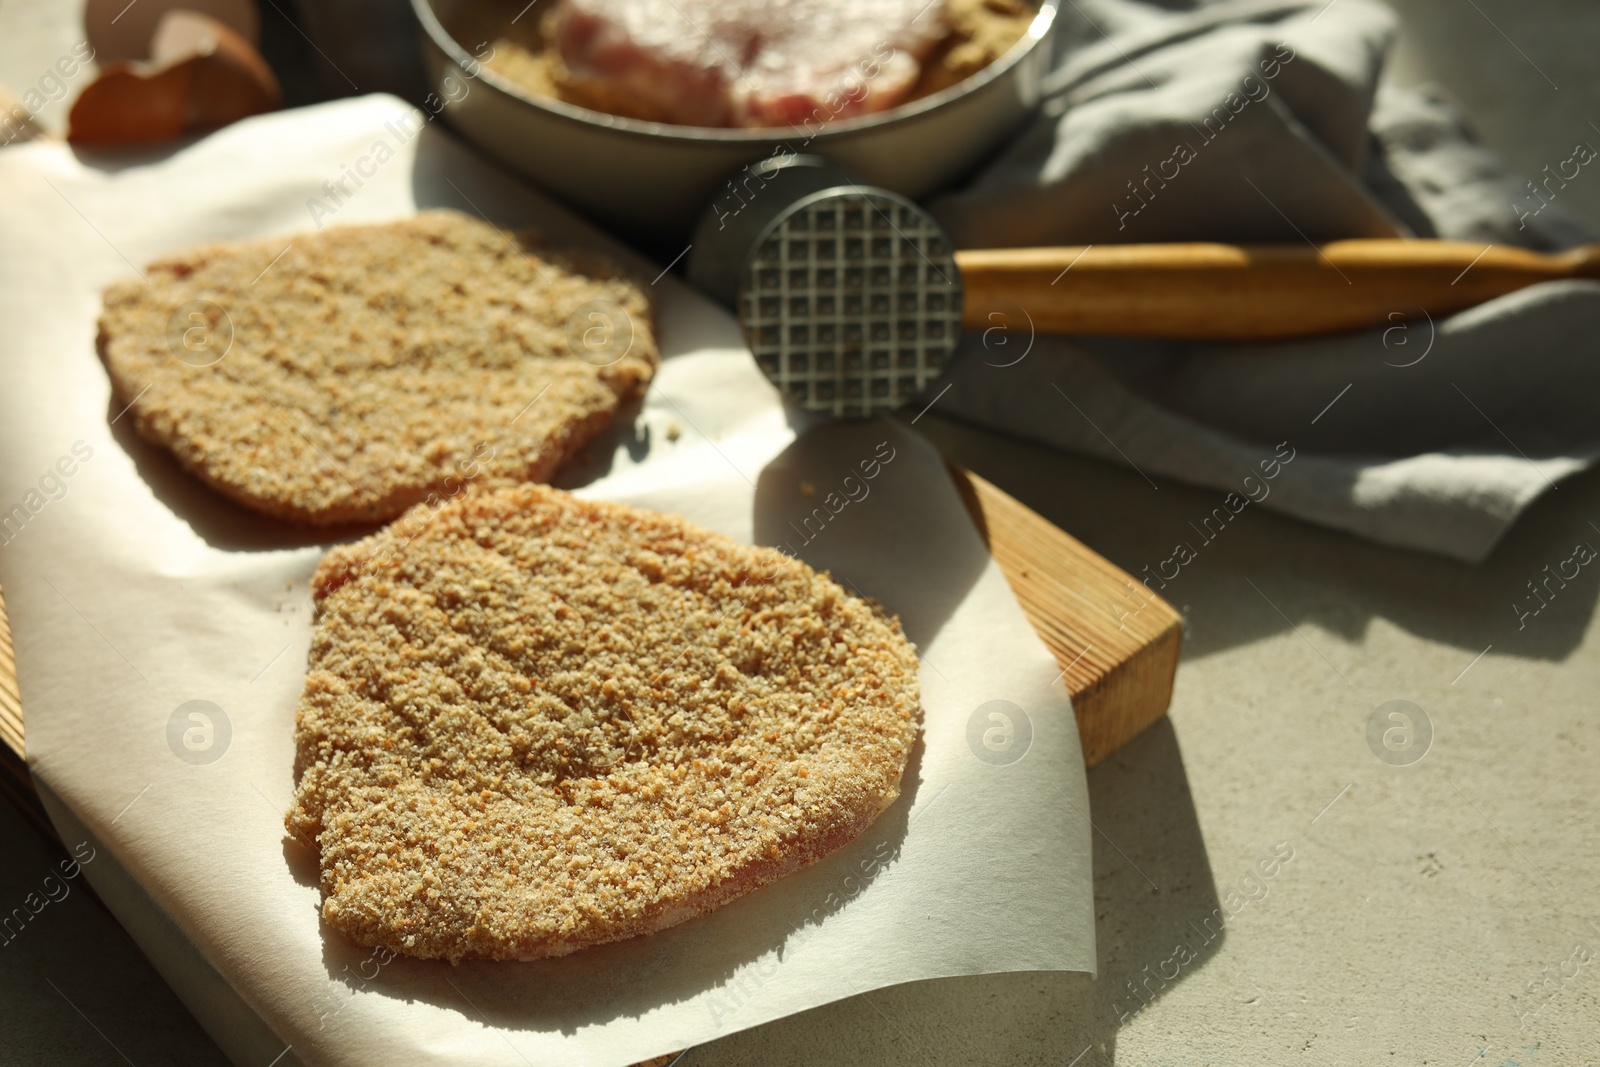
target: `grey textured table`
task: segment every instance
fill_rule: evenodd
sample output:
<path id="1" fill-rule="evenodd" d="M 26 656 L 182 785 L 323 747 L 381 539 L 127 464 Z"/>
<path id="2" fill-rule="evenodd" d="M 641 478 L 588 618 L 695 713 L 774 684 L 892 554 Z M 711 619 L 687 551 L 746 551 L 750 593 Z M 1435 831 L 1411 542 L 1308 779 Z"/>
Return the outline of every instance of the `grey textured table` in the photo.
<path id="1" fill-rule="evenodd" d="M 728 1038 L 690 1052 L 685 1064 L 1192 1064 L 1283 1063 L 1582 1064 L 1600 1062 L 1600 790 L 1595 786 L 1600 668 L 1595 621 L 1600 576 L 1586 570 L 1521 627 L 1511 604 L 1582 539 L 1600 547 L 1600 474 L 1565 482 L 1534 507 L 1485 566 L 1473 568 L 1380 548 L 1253 510 L 1206 547 L 1167 592 L 1189 624 L 1171 717 L 1091 773 L 1101 976 L 1019 975 L 953 980 L 880 991 Z M 1396 80 L 1440 82 L 1475 113 L 1486 139 L 1530 178 L 1593 133 L 1600 97 L 1600 9 L 1584 0 L 1407 0 Z M 0 1063 L 207 1063 L 222 1057 L 93 899 L 76 891 L 0 949 Z M 987 477 L 1131 572 L 1166 557 L 1217 494 L 1161 483 L 929 417 L 918 423 L 955 460 Z M 25 88 L 76 38 L 76 5 L 50 0 L 0 0 L 0 83 Z M 1426 711 L 1434 735 L 1426 757 L 1407 767 L 1381 763 L 1367 743 L 1368 719 L 1387 700 L 1409 700 Z M 8 908 L 38 886 L 51 861 L 25 824 L 0 809 L 0 902 Z M 1561 191 L 1568 209 L 1600 223 L 1600 178 Z"/>

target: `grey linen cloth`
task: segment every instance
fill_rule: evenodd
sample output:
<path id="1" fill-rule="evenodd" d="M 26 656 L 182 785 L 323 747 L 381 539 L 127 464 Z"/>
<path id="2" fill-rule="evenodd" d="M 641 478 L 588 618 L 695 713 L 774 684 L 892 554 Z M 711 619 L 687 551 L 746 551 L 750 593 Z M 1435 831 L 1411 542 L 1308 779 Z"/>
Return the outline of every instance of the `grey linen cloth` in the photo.
<path id="1" fill-rule="evenodd" d="M 1550 485 L 1600 456 L 1600 283 L 1576 281 L 1541 284 L 1448 318 L 1395 321 L 1388 329 L 1291 343 L 1211 344 L 1036 337 L 1013 325 L 965 338 L 937 410 L 1047 444 L 1133 466 L 1155 486 L 1158 475 L 1214 489 L 1235 514 L 1249 502 L 1384 543 L 1469 561 L 1483 560 L 1521 511 Z M 1371 0 L 1157 4 L 1125 0 L 1063 0 L 1057 56 L 1040 116 L 967 185 L 930 205 L 960 247 L 1178 241 L 1299 242 L 1354 237 L 1442 237 L 1556 250 L 1593 238 L 1528 184 L 1547 174 L 1514 175 L 1473 139 L 1463 118 L 1437 94 L 1379 87 L 1396 28 L 1392 12 Z M 1600 143 L 1590 130 L 1574 130 L 1575 151 Z"/>

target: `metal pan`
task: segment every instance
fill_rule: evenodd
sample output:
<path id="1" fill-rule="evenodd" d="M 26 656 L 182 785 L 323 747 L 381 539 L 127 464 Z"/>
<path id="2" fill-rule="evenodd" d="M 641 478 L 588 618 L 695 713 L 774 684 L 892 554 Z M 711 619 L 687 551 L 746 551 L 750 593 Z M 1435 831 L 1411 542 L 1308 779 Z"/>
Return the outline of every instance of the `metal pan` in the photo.
<path id="1" fill-rule="evenodd" d="M 1027 32 L 1005 55 L 959 84 L 919 100 L 872 115 L 773 129 L 732 129 L 689 127 L 621 118 L 536 95 L 485 68 L 445 28 L 462 25 L 462 16 L 482 0 L 411 0 L 421 31 L 428 79 L 449 122 L 469 140 L 590 217 L 625 235 L 651 242 L 685 242 L 697 217 L 727 189 L 728 177 L 744 165 L 788 151 L 817 153 L 842 165 L 868 182 L 915 199 L 939 189 L 969 172 L 1017 128 L 1038 101 L 1040 81 L 1047 68 L 1058 0 L 1043 0 Z"/>

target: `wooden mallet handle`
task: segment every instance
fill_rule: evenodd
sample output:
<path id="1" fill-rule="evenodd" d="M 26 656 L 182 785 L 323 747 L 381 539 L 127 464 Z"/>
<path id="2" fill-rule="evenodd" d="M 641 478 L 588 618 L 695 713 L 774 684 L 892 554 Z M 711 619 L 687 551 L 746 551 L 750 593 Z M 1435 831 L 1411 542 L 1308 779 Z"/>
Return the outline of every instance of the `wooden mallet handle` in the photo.
<path id="1" fill-rule="evenodd" d="M 1551 255 L 1479 242 L 1369 239 L 1310 245 L 1143 244 L 957 251 L 965 293 L 964 320 L 968 328 L 1019 327 L 1019 308 L 1038 332 L 1228 340 L 1281 339 L 1371 328 L 1426 315 L 1436 318 L 1538 282 L 1571 278 L 1600 278 L 1600 244 Z"/>

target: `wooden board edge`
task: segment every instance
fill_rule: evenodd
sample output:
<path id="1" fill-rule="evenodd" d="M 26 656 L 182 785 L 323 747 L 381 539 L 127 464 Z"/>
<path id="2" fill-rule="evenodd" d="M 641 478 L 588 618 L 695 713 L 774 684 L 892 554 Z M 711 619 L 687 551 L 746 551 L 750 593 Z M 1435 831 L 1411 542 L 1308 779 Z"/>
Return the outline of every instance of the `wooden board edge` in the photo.
<path id="1" fill-rule="evenodd" d="M 27 764 L 23 721 L 10 628 L 2 591 L 0 591 L 0 797 L 10 802 L 26 822 L 37 832 L 48 846 L 57 843 L 56 833 L 34 789 Z"/>
<path id="2" fill-rule="evenodd" d="M 1095 766 L 1167 713 L 1181 650 L 1182 618 L 1176 610 L 1124 571 L 978 475 L 952 464 L 948 465 L 961 496 L 1029 620 L 1063 668 L 1063 680 L 1072 699 L 1086 766 Z"/>
<path id="3" fill-rule="evenodd" d="M 0 591 L 0 742 L 14 755 L 25 762 L 26 752 L 23 719 L 10 626 L 3 598 L 3 591 Z"/>

